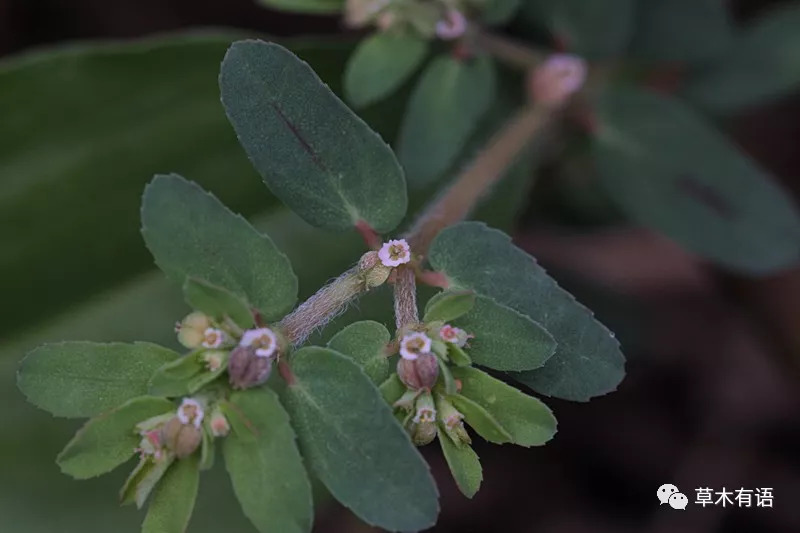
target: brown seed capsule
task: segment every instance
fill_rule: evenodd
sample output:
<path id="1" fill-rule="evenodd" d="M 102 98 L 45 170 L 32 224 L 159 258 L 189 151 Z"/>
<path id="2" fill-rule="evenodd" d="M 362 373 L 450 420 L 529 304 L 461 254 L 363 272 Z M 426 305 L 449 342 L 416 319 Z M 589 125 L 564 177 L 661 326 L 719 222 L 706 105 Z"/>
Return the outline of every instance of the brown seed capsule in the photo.
<path id="1" fill-rule="evenodd" d="M 256 352 L 258 348 L 255 346 L 239 346 L 231 352 L 228 362 L 229 381 L 232 386 L 237 389 L 245 389 L 260 385 L 267 381 L 272 370 L 273 357 L 268 357 L 257 355 Z"/>
<path id="2" fill-rule="evenodd" d="M 412 360 L 400 358 L 397 364 L 397 374 L 401 381 L 409 388 L 413 390 L 426 389 L 431 389 L 435 384 L 438 378 L 439 372 L 439 367 L 437 357 L 431 353 L 422 353 L 416 359 Z"/>
<path id="3" fill-rule="evenodd" d="M 193 424 L 183 424 L 177 416 L 169 420 L 161 429 L 161 440 L 167 448 L 174 452 L 179 459 L 191 455 L 199 446 L 202 440 L 202 430 Z"/>

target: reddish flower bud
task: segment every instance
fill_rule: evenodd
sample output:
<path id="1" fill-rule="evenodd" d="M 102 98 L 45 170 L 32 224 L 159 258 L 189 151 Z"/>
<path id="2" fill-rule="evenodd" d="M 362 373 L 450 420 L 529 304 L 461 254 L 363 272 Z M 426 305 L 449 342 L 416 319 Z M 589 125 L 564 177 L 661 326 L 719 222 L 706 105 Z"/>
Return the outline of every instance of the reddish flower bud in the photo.
<path id="1" fill-rule="evenodd" d="M 260 356 L 256 353 L 261 350 L 256 345 L 248 346 L 242 346 L 240 345 L 231 352 L 228 362 L 229 383 L 236 389 L 245 389 L 260 385 L 267 381 L 271 372 L 273 361 L 273 357 Z"/>
<path id="2" fill-rule="evenodd" d="M 439 375 L 439 364 L 436 356 L 431 353 L 422 353 L 417 358 L 412 360 L 400 358 L 397 364 L 397 374 L 401 381 L 409 388 L 413 390 L 426 389 L 431 389 L 435 384 Z"/>

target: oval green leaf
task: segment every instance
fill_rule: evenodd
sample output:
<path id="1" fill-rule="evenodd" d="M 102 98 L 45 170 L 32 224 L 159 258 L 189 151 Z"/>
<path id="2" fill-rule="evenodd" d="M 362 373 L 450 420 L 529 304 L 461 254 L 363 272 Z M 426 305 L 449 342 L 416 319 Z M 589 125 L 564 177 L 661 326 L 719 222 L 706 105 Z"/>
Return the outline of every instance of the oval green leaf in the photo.
<path id="1" fill-rule="evenodd" d="M 490 108 L 495 96 L 495 66 L 492 58 L 481 56 L 466 61 L 448 56 L 438 56 L 426 67 L 410 98 L 398 139 L 398 155 L 405 169 L 409 182 L 417 188 L 429 184 L 447 170 L 459 155 L 482 118 Z"/>
<path id="2" fill-rule="evenodd" d="M 414 73 L 428 53 L 428 41 L 412 33 L 384 33 L 378 32 L 364 39 L 355 50 L 348 61 L 344 76 L 344 89 L 348 102 L 357 107 L 363 107 L 379 101 L 396 90 Z"/>
<path id="3" fill-rule="evenodd" d="M 469 347 L 465 350 L 474 363 L 498 370 L 511 371 L 521 371 L 537 369 L 543 366 L 556 350 L 556 343 L 552 335 L 539 324 L 527 316 L 507 306 L 500 304 L 485 296 L 478 296 L 475 300 L 475 306 L 469 313 L 454 321 L 455 325 L 475 337 L 469 340 Z"/>
<path id="4" fill-rule="evenodd" d="M 739 36 L 723 57 L 708 68 L 700 71 L 690 79 L 683 93 L 691 102 L 707 110 L 717 113 L 732 113 L 777 97 L 800 85 L 800 16 L 800 6 L 793 4 L 773 11 L 758 21 Z"/>
<path id="5" fill-rule="evenodd" d="M 280 252 L 270 239 L 256 230 L 242 217 L 233 213 L 214 196 L 195 184 L 173 174 L 158 176 L 146 187 L 142 203 L 142 233 L 148 248 L 154 256 L 156 263 L 169 277 L 182 284 L 187 277 L 195 277 L 224 288 L 252 303 L 263 315 L 266 320 L 277 320 L 292 308 L 297 296 L 297 279 L 286 256 Z"/>
<path id="6" fill-rule="evenodd" d="M 351 358 L 356 363 L 361 366 L 367 375 L 376 385 L 380 385 L 388 378 L 391 371 L 387 346 L 392 338 L 389 332 L 381 323 L 370 321 L 360 321 L 352 324 L 339 331 L 328 343 L 328 347 Z"/>
<path id="7" fill-rule="evenodd" d="M 543 394 L 571 400 L 587 401 L 591 398 L 614 390 L 624 375 L 624 358 L 612 333 L 593 317 L 591 312 L 575 300 L 573 296 L 559 287 L 536 262 L 534 258 L 514 246 L 507 235 L 477 222 L 463 222 L 442 231 L 433 242 L 429 254 L 432 267 L 446 275 L 451 288 L 474 290 L 529 317 L 544 327 L 557 342 L 556 352 L 541 369 L 513 374 L 515 378 Z"/>
<path id="8" fill-rule="evenodd" d="M 437 490 L 427 465 L 395 418 L 379 392 L 357 365 L 341 354 L 327 348 L 309 347 L 297 351 L 291 361 L 295 381 L 285 389 L 283 399 L 301 444 L 304 456 L 315 473 L 334 497 L 367 523 L 392 531 L 417 531 L 434 526 L 438 512 Z"/>
<path id="9" fill-rule="evenodd" d="M 664 233 L 691 251 L 738 271 L 753 275 L 764 275 L 796 265 L 800 259 L 800 213 L 789 197 L 770 176 L 722 136 L 717 130 L 684 104 L 668 96 L 631 88 L 619 88 L 603 92 L 596 101 L 596 111 L 599 124 L 594 141 L 594 151 L 601 180 L 615 202 L 635 221 Z"/>
<path id="10" fill-rule="evenodd" d="M 430 298 L 426 304 L 423 321 L 427 323 L 435 321 L 439 321 L 448 322 L 464 315 L 472 310 L 475 304 L 475 294 L 471 291 L 443 291 Z"/>
<path id="11" fill-rule="evenodd" d="M 481 406 L 496 420 L 511 437 L 511 443 L 526 447 L 543 445 L 556 434 L 557 422 L 550 409 L 538 399 L 531 397 L 475 368 L 453 368 L 453 375 L 462 382 L 461 396 L 469 399 Z"/>
<path id="12" fill-rule="evenodd" d="M 497 444 L 501 444 L 513 441 L 512 437 L 491 414 L 483 407 L 479 404 L 465 396 L 456 394 L 447 398 L 464 416 L 465 420 L 481 437 L 490 442 Z"/>
<path id="13" fill-rule="evenodd" d="M 349 229 L 361 220 L 378 232 L 388 232 L 398 224 L 406 212 L 407 194 L 403 173 L 392 151 L 370 127 L 349 110 L 322 82 L 310 67 L 290 52 L 277 44 L 258 41 L 239 41 L 230 47 L 222 64 L 220 84 L 223 105 L 243 147 L 270 190 L 310 224 L 334 230 Z"/>
<path id="14" fill-rule="evenodd" d="M 500 25 L 509 22 L 521 6 L 523 0 L 486 0 L 481 10 L 481 19 L 486 23 L 490 25 Z"/>
<path id="15" fill-rule="evenodd" d="M 438 432 L 438 439 L 448 466 L 459 490 L 468 498 L 472 498 L 479 490 L 483 477 L 481 464 L 477 455 L 470 445 L 456 446 L 441 428 Z"/>
<path id="16" fill-rule="evenodd" d="M 156 486 L 151 497 L 146 516 L 142 526 L 142 533 L 185 533 L 195 504 L 199 486 L 199 457 L 195 454 L 184 459 L 174 461 Z"/>
<path id="17" fill-rule="evenodd" d="M 18 385 L 31 403 L 57 416 L 78 418 L 91 417 L 118 406 L 131 399 L 148 394 L 148 381 L 159 367 L 180 357 L 176 352 L 154 344 L 140 342 L 131 344 L 119 343 L 66 342 L 40 346 L 28 354 L 22 363 L 18 375 Z"/>
<path id="18" fill-rule="evenodd" d="M 59 455 L 57 460 L 62 472 L 77 479 L 87 479 L 109 472 L 132 457 L 141 438 L 136 429 L 136 425 L 150 418 L 175 410 L 174 403 L 162 398 L 150 397 L 140 397 L 131 400 L 119 407 L 89 420 L 76 434 Z"/>
<path id="19" fill-rule="evenodd" d="M 238 432 L 234 432 L 224 439 L 223 450 L 226 465 L 234 490 L 244 513 L 260 533 L 301 533 L 311 531 L 313 512 L 311 488 L 301 457 L 296 445 L 294 432 L 289 424 L 289 418 L 272 390 L 262 387 L 234 393 L 229 400 L 247 420 L 255 438 L 242 438 Z"/>

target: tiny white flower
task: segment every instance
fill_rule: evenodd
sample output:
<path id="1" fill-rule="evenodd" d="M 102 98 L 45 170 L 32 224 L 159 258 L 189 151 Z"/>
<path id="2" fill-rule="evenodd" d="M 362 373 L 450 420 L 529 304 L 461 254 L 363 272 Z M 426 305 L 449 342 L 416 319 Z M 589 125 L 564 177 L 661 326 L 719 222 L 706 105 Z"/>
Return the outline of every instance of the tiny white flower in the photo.
<path id="1" fill-rule="evenodd" d="M 176 415 L 182 424 L 192 424 L 199 429 L 204 417 L 204 411 L 201 404 L 198 401 L 191 398 L 184 398 L 180 406 L 177 411 Z"/>
<path id="2" fill-rule="evenodd" d="M 239 345 L 246 347 L 256 347 L 255 354 L 260 357 L 271 357 L 277 351 L 278 343 L 275 333 L 270 328 L 257 328 L 259 329 L 247 330 L 243 335 Z"/>
<path id="3" fill-rule="evenodd" d="M 432 407 L 424 407 L 419 407 L 416 412 L 413 421 L 415 423 L 436 422 L 436 409 Z"/>
<path id="4" fill-rule="evenodd" d="M 588 67 L 585 61 L 579 56 L 568 54 L 553 54 L 533 72 L 531 80 L 531 89 L 536 100 L 546 104 L 558 104 L 563 102 L 570 96 L 581 88 L 586 80 Z"/>
<path id="5" fill-rule="evenodd" d="M 410 360 L 416 360 L 420 354 L 431 352 L 432 341 L 425 333 L 416 332 L 407 335 L 402 338 L 400 345 L 400 354 L 403 359 Z"/>
<path id="6" fill-rule="evenodd" d="M 439 336 L 443 341 L 454 344 L 459 347 L 463 347 L 470 337 L 464 330 L 447 324 L 446 324 L 439 330 Z"/>
<path id="7" fill-rule="evenodd" d="M 223 331 L 219 329 L 209 327 L 205 330 L 203 335 L 204 339 L 202 343 L 203 347 L 212 349 L 220 347 L 225 339 L 225 335 Z"/>
<path id="8" fill-rule="evenodd" d="M 443 19 L 437 22 L 436 27 L 436 35 L 443 40 L 453 40 L 462 36 L 465 32 L 467 28 L 467 20 L 461 12 L 456 10 L 449 10 Z"/>
<path id="9" fill-rule="evenodd" d="M 378 254 L 382 264 L 389 267 L 396 267 L 402 264 L 410 263 L 411 255 L 410 247 L 405 239 L 399 239 L 397 240 L 391 240 L 383 244 Z"/>

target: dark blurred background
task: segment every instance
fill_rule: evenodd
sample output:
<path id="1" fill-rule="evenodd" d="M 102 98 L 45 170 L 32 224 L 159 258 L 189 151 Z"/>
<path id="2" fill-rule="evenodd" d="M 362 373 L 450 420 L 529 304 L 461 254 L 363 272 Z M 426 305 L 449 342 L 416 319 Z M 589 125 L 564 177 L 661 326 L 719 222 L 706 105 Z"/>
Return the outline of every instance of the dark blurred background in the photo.
<path id="1" fill-rule="evenodd" d="M 555 225 L 554 219 L 567 219 L 553 175 L 546 173 L 513 231 L 515 241 L 537 258 L 619 335 L 628 359 L 627 376 L 617 392 L 583 405 L 548 399 L 559 420 L 559 433 L 547 447 L 532 450 L 476 444 L 484 466 L 484 483 L 472 503 L 456 490 L 437 447 L 425 449 L 440 486 L 443 510 L 435 532 L 628 532 L 800 532 L 800 269 L 762 280 L 738 278 L 692 256 L 664 238 L 637 228 Z M 113 508 L 116 495 L 99 482 L 73 482 L 58 474 L 53 458 L 76 423 L 60 421 L 54 430 L 49 416 L 23 404 L 13 386 L 13 369 L 25 350 L 43 339 L 124 336 L 146 326 L 125 323 L 128 312 L 114 306 L 122 296 L 146 309 L 132 294 L 161 294 L 161 285 L 151 280 L 148 267 L 138 259 L 114 287 L 114 296 L 100 286 L 63 304 L 31 309 L 25 323 L 4 334 L 0 348 L 4 408 L 0 463 L 0 532 L 23 533 L 43 531 L 133 531 L 141 516 Z M 195 0 L 113 1 L 0 0 L 0 55 L 6 56 L 76 40 L 136 38 L 166 31 L 202 26 L 241 28 L 278 36 L 342 32 L 336 18 L 298 16 L 266 10 L 250 0 L 203 2 Z M 798 197 L 800 193 L 800 95 L 794 94 L 725 121 L 722 128 Z M 190 531 L 251 531 L 242 519 L 226 512 L 232 506 L 226 485 L 205 490 Z M 700 507 L 693 504 L 696 488 L 773 488 L 774 508 Z M 316 532 L 370 531 L 346 511 L 329 502 L 319 506 Z M 674 483 L 690 498 L 685 513 L 659 507 L 655 492 L 662 483 Z M 740 0 L 729 3 L 737 21 L 745 21 L 779 2 Z M 4 293 L 36 290 L 38 278 L 2 279 Z M 48 271 L 68 285 L 77 274 L 59 271 L 60 258 L 50 256 Z M 12 320 L 12 307 L 1 312 Z M 146 257 L 143 246 L 133 255 Z M 0 171 L 0 181 L 13 179 Z M 112 268 L 113 257 L 100 270 Z"/>

